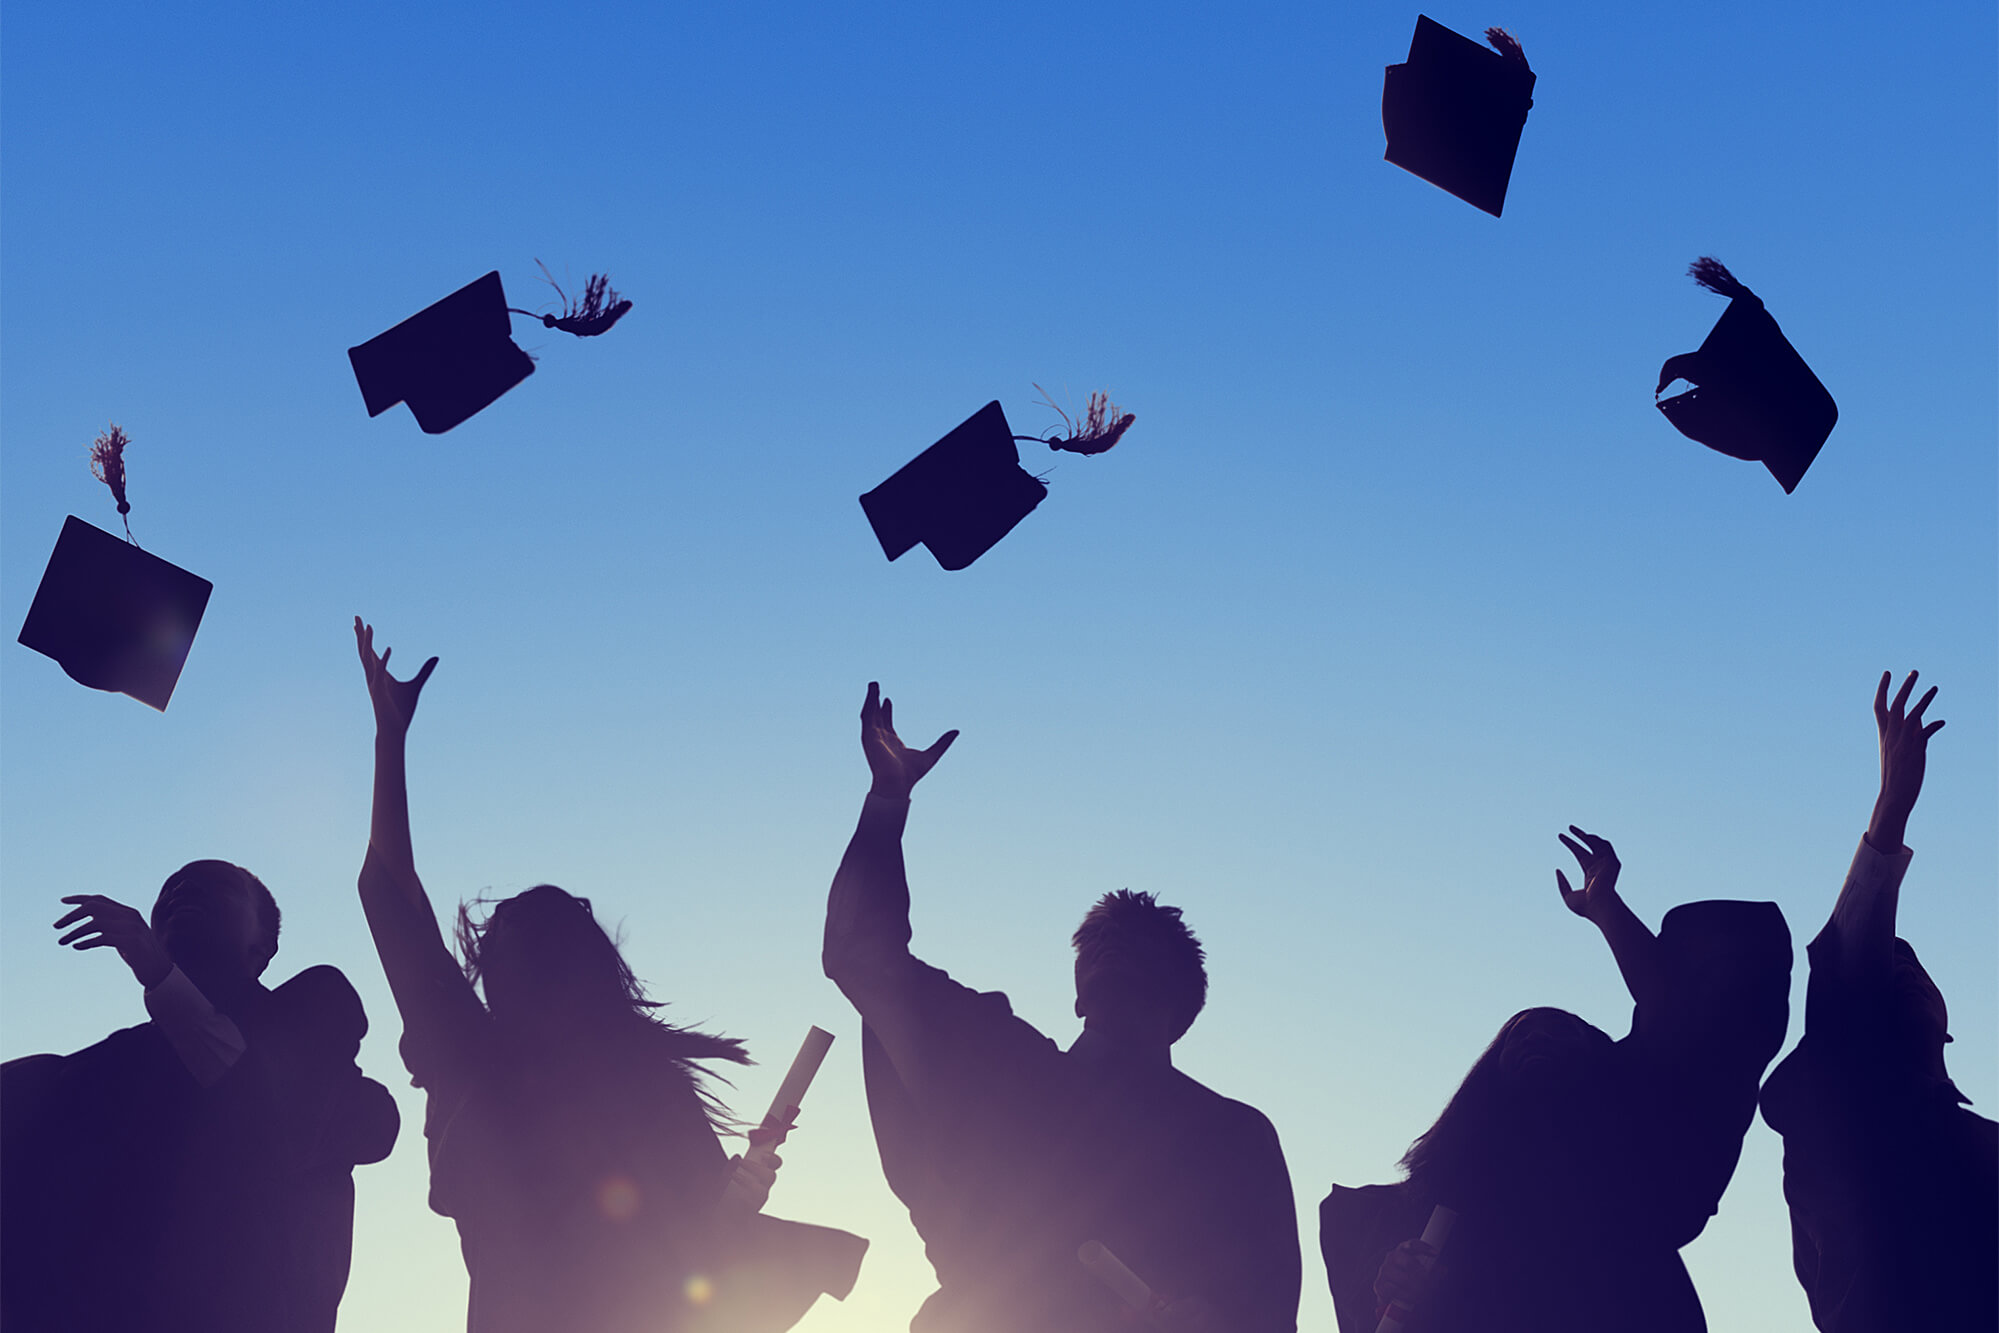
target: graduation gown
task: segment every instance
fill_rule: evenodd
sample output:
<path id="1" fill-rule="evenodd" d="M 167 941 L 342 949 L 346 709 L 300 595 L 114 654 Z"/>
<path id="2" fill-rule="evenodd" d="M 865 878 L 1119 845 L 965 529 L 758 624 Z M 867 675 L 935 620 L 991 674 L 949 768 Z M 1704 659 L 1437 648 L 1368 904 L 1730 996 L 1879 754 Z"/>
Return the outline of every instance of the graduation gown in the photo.
<path id="1" fill-rule="evenodd" d="M 354 1166 L 380 1160 L 393 1148 L 399 1122 L 394 1100 L 383 1086 L 362 1076 L 354 1060 L 367 1022 L 357 995 L 336 968 L 311 967 L 273 991 L 251 982 L 235 996 L 211 997 L 244 1036 L 245 1053 L 211 1087 L 200 1086 L 155 1023 L 126 1028 L 75 1054 L 29 1056 L 0 1065 L 0 1322 L 12 1333 L 325 1333 L 332 1329 L 350 1265 Z"/>
<path id="2" fill-rule="evenodd" d="M 1657 1009 L 1636 1008 L 1628 1037 L 1603 1041 L 1566 1073 L 1576 1097 L 1557 1122 L 1514 1148 L 1533 1167 L 1486 1200 L 1439 1199 L 1417 1182 L 1352 1189 L 1336 1186 L 1321 1206 L 1321 1247 L 1342 1333 L 1372 1333 L 1376 1320 L 1373 1284 L 1383 1260 L 1400 1242 L 1420 1236 L 1434 1204 L 1444 1201 L 1461 1212 L 1443 1255 L 1447 1277 L 1429 1309 L 1417 1311 L 1410 1333 L 1591 1333 L 1702 1333 L 1705 1317 L 1678 1250 L 1698 1236 L 1719 1206 L 1755 1112 L 1758 1081 L 1782 1041 L 1788 1014 L 1789 934 L 1776 904 L 1709 901 L 1685 904 L 1668 912 L 1658 935 L 1665 985 Z"/>
<path id="3" fill-rule="evenodd" d="M 852 1288 L 867 1242 L 849 1233 L 757 1215 L 732 1220 L 717 1212 L 732 1166 L 702 1106 L 691 1068 L 674 1056 L 679 1035 L 636 1016 L 615 1032 L 583 1034 L 565 1049 L 527 1052 L 490 1015 L 446 948 L 426 902 L 388 892 L 364 897 L 405 1025 L 400 1051 L 415 1083 L 425 1091 L 431 1208 L 456 1222 L 470 1283 L 467 1329 L 472 1333 L 778 1333 L 797 1322 L 822 1292 L 843 1298 Z"/>

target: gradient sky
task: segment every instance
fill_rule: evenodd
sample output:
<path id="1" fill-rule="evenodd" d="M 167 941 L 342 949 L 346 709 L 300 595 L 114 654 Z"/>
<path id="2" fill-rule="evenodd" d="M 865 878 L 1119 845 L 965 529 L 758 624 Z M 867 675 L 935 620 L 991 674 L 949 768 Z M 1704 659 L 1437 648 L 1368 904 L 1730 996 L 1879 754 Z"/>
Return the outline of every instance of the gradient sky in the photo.
<path id="1" fill-rule="evenodd" d="M 441 656 L 410 741 L 417 860 L 439 905 L 553 881 L 595 900 L 672 1016 L 744 1036 L 765 1063 L 738 1076 L 738 1110 L 759 1111 L 809 1022 L 838 1032 L 770 1208 L 873 1238 L 858 1290 L 809 1314 L 803 1333 L 901 1328 L 932 1284 L 918 1241 L 878 1173 L 859 1080 L 857 1022 L 816 962 L 823 895 L 867 783 L 854 720 L 868 679 L 882 680 L 915 744 L 956 726 L 964 736 L 918 793 L 908 841 L 919 953 L 1069 1039 L 1068 934 L 1094 896 L 1128 885 L 1182 906 L 1210 949 L 1212 1002 L 1177 1054 L 1188 1073 L 1267 1112 L 1287 1146 L 1307 1259 L 1301 1330 L 1332 1333 L 1314 1213 L 1327 1184 L 1383 1181 L 1508 1013 L 1560 1004 L 1621 1036 L 1629 1011 L 1608 952 L 1551 887 L 1570 821 L 1616 841 L 1628 900 L 1650 922 L 1693 897 L 1775 899 L 1801 948 L 1828 911 L 1873 799 L 1873 683 L 1913 665 L 1943 692 L 1901 922 L 1953 1006 L 1952 1072 L 1983 1113 L 1998 1105 L 1999 562 L 1995 562 L 1995 16 L 1988 7 L 1914 3 L 1851 22 L 1770 3 L 1430 11 L 1459 32 L 1509 26 L 1540 76 L 1503 221 L 1381 162 L 1380 69 L 1405 54 L 1416 9 L 1189 5 L 177 6 L 9 4 L 0 20 L 0 606 L 12 639 L 66 513 L 117 526 L 84 450 L 111 420 L 125 428 L 137 540 L 217 586 L 170 712 L 82 689 L 25 647 L 0 651 L 0 1056 L 76 1048 L 143 1016 L 137 985 L 111 956 L 55 948 L 59 895 L 99 891 L 145 906 L 174 866 L 215 855 L 255 869 L 287 913 L 275 977 L 331 961 L 356 983 L 375 1023 L 361 1061 L 402 1097 L 406 1134 L 390 1162 L 362 1170 L 347 1327 L 418 1333 L 462 1326 L 465 1283 L 451 1223 L 426 1211 L 420 1108 L 395 1054 L 398 1026 L 352 890 L 366 840 L 371 721 L 348 624 L 363 613 L 406 665 Z M 538 373 L 446 437 L 364 411 L 344 350 L 496 267 L 515 306 L 545 307 L 535 257 L 574 284 L 603 269 L 637 307 L 610 336 L 584 343 L 516 321 Z M 921 550 L 886 564 L 854 498 L 993 397 L 1023 434 L 1049 427 L 1034 381 L 1074 407 L 1105 387 L 1139 422 L 1105 457 L 1024 453 L 1049 499 L 972 569 L 947 575 Z M 1697 346 L 1726 305 L 1683 275 L 1713 253 L 1759 294 L 1841 405 L 1840 423 L 1798 492 L 1678 436 L 1650 405 L 1659 362 Z M 1720 1214 L 1686 1254 L 1716 1333 L 1809 1328 L 1790 1266 L 1776 1136 L 1758 1122 Z"/>

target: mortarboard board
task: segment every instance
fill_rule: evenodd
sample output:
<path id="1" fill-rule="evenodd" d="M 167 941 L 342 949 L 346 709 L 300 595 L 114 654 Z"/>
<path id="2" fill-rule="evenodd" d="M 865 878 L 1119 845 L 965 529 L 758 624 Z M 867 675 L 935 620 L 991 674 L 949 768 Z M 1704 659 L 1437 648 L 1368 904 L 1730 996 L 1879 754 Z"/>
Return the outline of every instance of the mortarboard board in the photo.
<path id="1" fill-rule="evenodd" d="M 372 339 L 347 352 L 371 418 L 402 402 L 407 402 L 422 431 L 434 434 L 446 432 L 487 406 L 535 371 L 533 360 L 512 341 L 508 308 L 499 273 L 494 270 Z"/>
<path id="2" fill-rule="evenodd" d="M 1662 368 L 1656 395 L 1678 378 L 1696 387 L 1655 404 L 1680 433 L 1730 457 L 1763 463 L 1787 493 L 1793 492 L 1835 426 L 1839 412 L 1832 397 L 1787 339 L 1760 300 L 1715 259 L 1703 256 L 1688 271 L 1700 285 L 1732 300 L 1698 351 L 1670 357 Z"/>
<path id="3" fill-rule="evenodd" d="M 74 516 L 68 516 L 18 637 L 18 642 L 57 661 L 71 678 L 90 688 L 125 693 L 161 711 L 167 707 L 212 591 L 211 583 Z"/>
<path id="4" fill-rule="evenodd" d="M 1385 159 L 1495 216 L 1501 214 L 1519 141 L 1532 101 L 1535 78 L 1517 41 L 1498 27 L 1486 30 L 1492 51 L 1420 14 L 1406 63 L 1386 67 L 1381 109 L 1387 141 Z"/>
<path id="5" fill-rule="evenodd" d="M 892 562 L 919 542 L 927 547 L 945 570 L 964 569 L 1000 540 L 1045 498 L 1047 486 L 1021 468 L 1015 439 L 997 399 L 987 405 L 859 500 L 886 555 Z"/>

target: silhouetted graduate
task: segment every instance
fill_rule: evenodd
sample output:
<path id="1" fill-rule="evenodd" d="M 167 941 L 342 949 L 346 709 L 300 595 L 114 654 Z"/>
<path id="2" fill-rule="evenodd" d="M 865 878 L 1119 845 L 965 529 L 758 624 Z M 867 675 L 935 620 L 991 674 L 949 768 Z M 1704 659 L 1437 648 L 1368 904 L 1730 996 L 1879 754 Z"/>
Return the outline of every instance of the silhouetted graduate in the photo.
<path id="1" fill-rule="evenodd" d="M 573 302 L 544 270 L 544 275 L 564 302 L 563 315 L 543 314 L 508 307 L 499 272 L 492 271 L 347 353 L 371 418 L 405 401 L 425 433 L 444 433 L 478 412 L 533 373 L 535 361 L 511 341 L 510 313 L 539 318 L 544 326 L 582 337 L 602 335 L 633 306 L 608 286 L 606 275 L 591 275 L 580 302 Z"/>
<path id="2" fill-rule="evenodd" d="M 17 641 L 55 660 L 71 678 L 93 689 L 125 693 L 161 711 L 166 708 L 186 660 L 212 590 L 212 583 L 143 550 L 131 536 L 124 455 L 129 439 L 115 423 L 91 446 L 92 472 L 109 486 L 126 525 L 125 541 L 74 516 L 67 518 Z"/>
<path id="3" fill-rule="evenodd" d="M 270 991 L 258 981 L 277 948 L 279 915 L 270 893 L 248 870 L 213 860 L 192 862 L 167 879 L 148 921 L 131 908 L 99 895 L 70 895 L 61 942 L 82 949 L 115 947 L 143 986 L 150 1020 L 69 1056 L 30 1056 L 0 1065 L 0 1327 L 18 1333 L 330 1333 L 348 1274 L 353 1213 L 352 1168 L 388 1156 L 400 1124 L 393 1097 L 354 1064 L 366 1021 L 358 996 L 337 969 L 316 965 Z"/>
<path id="4" fill-rule="evenodd" d="M 1381 111 L 1387 140 L 1385 159 L 1495 216 L 1500 216 L 1536 80 L 1518 41 L 1499 27 L 1485 30 L 1491 51 L 1420 14 L 1406 63 L 1387 66 Z"/>
<path id="5" fill-rule="evenodd" d="M 1942 994 L 1896 929 L 1900 885 L 1914 853 L 1905 844 L 1907 824 L 1923 785 L 1928 740 L 1944 723 L 1923 721 L 1935 688 L 1907 707 L 1918 674 L 1911 672 L 1890 704 L 1885 672 L 1874 697 L 1882 766 L 1878 798 L 1831 915 L 1808 949 L 1810 969 L 1804 1039 L 1773 1071 L 1762 1092 L 1763 1117 L 1784 1139 L 1784 1187 L 1792 1222 L 1794 1268 L 1822 1333 L 1888 1333 L 1904 1329 L 1999 1329 L 1999 1125 L 1971 1111 L 1944 1067 L 1949 1015 Z"/>
<path id="6" fill-rule="evenodd" d="M 1047 443 L 1050 449 L 1094 456 L 1114 447 L 1136 419 L 1133 414 L 1121 412 L 1103 393 L 1093 393 L 1081 420 L 1073 420 L 1049 399 L 1047 404 L 1061 415 L 1068 434 L 1014 435 L 997 399 L 987 405 L 859 500 L 885 554 L 892 562 L 918 543 L 925 545 L 945 570 L 964 569 L 1007 534 L 1046 497 L 1047 485 L 1021 467 L 1016 441 Z"/>
<path id="7" fill-rule="evenodd" d="M 739 1041 L 665 1023 L 585 900 L 546 884 L 503 900 L 479 923 L 461 906 L 457 932 L 463 967 L 451 956 L 413 862 L 404 756 L 408 725 L 435 658 L 408 681 L 397 681 L 374 651 L 372 629 L 356 619 L 355 631 L 376 720 L 376 766 L 371 837 L 359 884 L 361 901 L 404 1025 L 401 1055 L 426 1096 L 431 1208 L 455 1221 L 470 1282 L 468 1333 L 776 1333 L 795 1324 L 823 1291 L 842 1298 L 852 1287 L 867 1242 L 844 1232 L 783 1221 L 758 1213 L 773 1181 L 777 1159 L 731 1160 L 717 1140 L 729 1117 L 706 1087 L 700 1060 L 748 1061 Z"/>
<path id="8" fill-rule="evenodd" d="M 1729 1182 L 1755 1109 L 1758 1079 L 1783 1040 L 1791 947 L 1780 910 L 1772 903 L 1696 902 L 1673 908 L 1656 938 L 1615 892 L 1619 864 L 1610 843 L 1574 828 L 1564 839 L 1584 869 L 1582 890 L 1557 871 L 1562 901 L 1604 933 L 1636 1006 L 1630 1035 L 1619 1041 L 1559 1008 L 1528 1009 L 1508 1020 L 1437 1120 L 1408 1150 L 1400 1185 L 1334 1189 L 1321 1206 L 1321 1245 L 1342 1333 L 1373 1333 L 1381 1306 L 1391 1301 L 1413 1312 L 1402 1323 L 1409 1333 L 1697 1333 L 1706 1327 L 1699 1301 L 1677 1251 L 1701 1232 Z M 1416 1239 L 1440 1203 L 1458 1213 L 1440 1263 Z"/>
<path id="9" fill-rule="evenodd" d="M 1702 287 L 1730 298 L 1730 304 L 1697 352 L 1675 355 L 1663 364 L 1655 397 L 1679 379 L 1695 387 L 1655 404 L 1681 434 L 1733 458 L 1762 462 L 1787 493 L 1793 492 L 1833 429 L 1839 415 L 1834 400 L 1784 335 L 1759 298 L 1712 257 L 1702 257 L 1688 271 Z"/>
<path id="10" fill-rule="evenodd" d="M 868 1100 L 885 1175 L 923 1239 L 940 1285 L 909 1325 L 917 1333 L 1102 1333 L 1134 1327 L 1126 1301 L 1078 1256 L 1106 1249 L 1163 1300 L 1150 1326 L 1207 1333 L 1287 1333 L 1295 1328 L 1301 1264 L 1290 1186 L 1276 1132 L 1258 1111 L 1213 1092 L 1174 1068 L 1170 1050 L 1205 1004 L 1206 978 L 1200 945 L 1174 910 L 1141 893 L 1109 893 L 1090 910 L 1075 936 L 1076 1011 L 1085 1029 L 1066 1051 L 1013 1014 L 1004 994 L 975 992 L 913 956 L 901 840 L 911 790 L 957 737 L 952 731 L 926 750 L 910 750 L 895 734 L 891 706 L 871 684 L 862 713 L 862 741 L 874 782 L 829 894 L 824 944 L 824 969 L 861 1013 Z"/>

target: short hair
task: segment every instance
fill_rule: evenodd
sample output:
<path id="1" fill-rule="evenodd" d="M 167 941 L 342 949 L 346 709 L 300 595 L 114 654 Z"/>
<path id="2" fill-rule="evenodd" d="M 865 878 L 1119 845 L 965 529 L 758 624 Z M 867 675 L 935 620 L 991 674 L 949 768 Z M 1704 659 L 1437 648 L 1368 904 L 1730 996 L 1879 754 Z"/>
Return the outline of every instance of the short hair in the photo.
<path id="1" fill-rule="evenodd" d="M 259 926 L 263 929 L 275 954 L 281 926 L 281 913 L 273 894 L 259 878 L 244 868 L 228 862 L 215 859 L 204 859 L 188 863 L 171 874 L 162 886 L 160 898 L 179 881 L 190 878 L 209 878 L 228 875 L 237 876 L 250 891 Z M 148 923 L 156 927 L 159 902 L 157 898 Z"/>
<path id="2" fill-rule="evenodd" d="M 275 950 L 281 927 L 281 913 L 274 896 L 261 879 L 246 869 L 237 867 L 251 888 L 260 926 L 264 928 Z"/>
<path id="3" fill-rule="evenodd" d="M 1088 912 L 1071 940 L 1081 961 L 1113 948 L 1138 955 L 1174 1025 L 1173 1041 L 1184 1035 L 1204 1006 L 1207 992 L 1204 947 L 1183 920 L 1180 908 L 1159 905 L 1154 894 L 1126 889 L 1105 894 Z"/>

